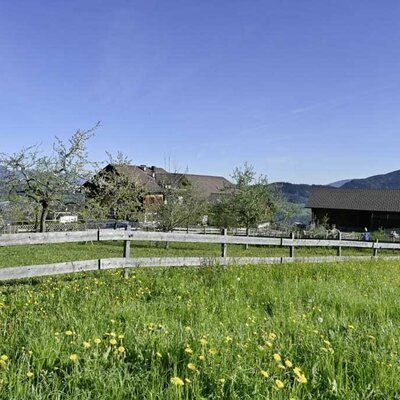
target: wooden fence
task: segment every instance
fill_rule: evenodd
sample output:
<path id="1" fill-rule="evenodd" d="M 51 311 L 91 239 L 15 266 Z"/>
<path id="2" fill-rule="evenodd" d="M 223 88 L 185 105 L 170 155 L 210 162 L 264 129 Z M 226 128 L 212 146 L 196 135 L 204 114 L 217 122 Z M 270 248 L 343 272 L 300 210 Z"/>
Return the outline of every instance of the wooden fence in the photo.
<path id="1" fill-rule="evenodd" d="M 99 230 L 60 232 L 6 234 L 0 235 L 0 246 L 32 245 L 58 243 L 108 241 L 124 241 L 123 257 L 82 261 L 75 261 L 53 264 L 0 268 L 0 281 L 87 271 L 103 270 L 121 267 L 126 271 L 130 267 L 185 266 L 192 266 L 246 264 L 284 263 L 297 261 L 308 262 L 327 262 L 349 260 L 364 260 L 378 257 L 379 249 L 400 250 L 400 243 L 377 242 L 367 242 L 348 240 L 344 240 L 340 237 L 336 240 L 314 239 L 299 239 L 293 234 L 289 237 L 256 237 L 234 236 L 227 235 L 226 229 L 220 235 L 210 235 L 187 233 L 173 233 L 111 230 Z M 135 258 L 130 255 L 135 252 L 131 248 L 131 241 L 175 242 L 194 243 L 212 243 L 221 245 L 221 257 L 155 257 Z M 276 246 L 288 248 L 288 257 L 228 257 L 228 245 L 241 245 Z M 320 247 L 337 248 L 337 256 L 296 257 L 296 247 Z M 371 256 L 342 256 L 342 248 L 358 248 L 371 250 Z M 380 257 L 381 258 L 400 259 L 400 256 Z"/>

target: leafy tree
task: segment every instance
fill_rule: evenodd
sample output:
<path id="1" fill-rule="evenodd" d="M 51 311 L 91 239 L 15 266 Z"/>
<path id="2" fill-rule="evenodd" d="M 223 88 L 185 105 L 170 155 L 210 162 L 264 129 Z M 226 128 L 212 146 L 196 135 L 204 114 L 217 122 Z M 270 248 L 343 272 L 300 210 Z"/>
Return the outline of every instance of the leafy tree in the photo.
<path id="1" fill-rule="evenodd" d="M 257 176 L 252 166 L 246 163 L 242 168 L 236 168 L 233 173 L 232 177 L 235 184 L 234 188 L 227 188 L 224 190 L 220 200 L 215 203 L 212 208 L 213 219 L 219 226 L 227 228 L 230 227 L 244 227 L 248 236 L 249 229 L 256 226 L 262 222 L 270 221 L 275 213 L 276 209 L 274 202 L 274 197 L 267 180 L 263 175 Z"/>
<path id="2" fill-rule="evenodd" d="M 142 183 L 128 172 L 130 161 L 120 151 L 115 158 L 108 153 L 108 165 L 84 184 L 86 197 L 85 211 L 84 212 L 86 216 L 95 219 L 106 219 L 110 218 L 114 219 L 116 224 L 118 220 L 136 220 L 141 218 L 143 211 L 143 202 L 145 191 Z"/>
<path id="3" fill-rule="evenodd" d="M 54 207 L 62 207 L 72 202 L 76 202 L 79 198 L 78 194 L 82 180 L 87 178 L 90 164 L 86 147 L 87 142 L 94 134 L 95 129 L 99 126 L 98 122 L 92 129 L 76 131 L 66 143 L 56 137 L 51 155 L 43 155 L 37 145 L 25 148 L 11 155 L 0 153 L 0 165 L 6 168 L 7 172 L 5 179 L 9 195 L 27 199 L 40 210 L 39 225 L 40 232 L 46 232 L 46 218 L 50 209 Z"/>

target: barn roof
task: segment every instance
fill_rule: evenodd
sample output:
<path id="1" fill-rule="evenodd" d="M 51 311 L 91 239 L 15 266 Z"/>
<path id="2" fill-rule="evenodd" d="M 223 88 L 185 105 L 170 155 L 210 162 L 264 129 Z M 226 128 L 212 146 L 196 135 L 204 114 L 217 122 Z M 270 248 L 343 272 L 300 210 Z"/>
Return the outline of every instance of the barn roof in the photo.
<path id="1" fill-rule="evenodd" d="M 350 189 L 327 187 L 315 187 L 312 191 L 305 208 L 338 209 L 348 210 L 367 211 L 400 212 L 400 189 Z"/>

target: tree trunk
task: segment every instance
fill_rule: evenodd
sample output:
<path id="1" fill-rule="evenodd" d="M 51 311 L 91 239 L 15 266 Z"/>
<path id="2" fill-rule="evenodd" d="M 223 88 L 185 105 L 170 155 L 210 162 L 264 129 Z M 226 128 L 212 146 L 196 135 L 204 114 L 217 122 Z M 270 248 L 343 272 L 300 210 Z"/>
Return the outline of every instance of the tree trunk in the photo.
<path id="1" fill-rule="evenodd" d="M 40 219 L 40 226 L 39 231 L 42 232 L 46 232 L 46 220 L 49 206 L 47 202 L 46 203 L 45 201 L 41 203 L 42 207 Z"/>
<path id="2" fill-rule="evenodd" d="M 39 213 L 37 207 L 35 210 L 35 218 L 34 227 L 34 231 L 37 232 L 39 225 Z"/>

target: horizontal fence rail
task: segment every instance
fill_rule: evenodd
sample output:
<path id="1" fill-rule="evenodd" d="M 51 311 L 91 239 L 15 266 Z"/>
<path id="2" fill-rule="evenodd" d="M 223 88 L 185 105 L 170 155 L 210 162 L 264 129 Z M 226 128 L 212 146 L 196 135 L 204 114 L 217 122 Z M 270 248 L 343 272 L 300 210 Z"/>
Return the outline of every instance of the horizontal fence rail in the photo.
<path id="1" fill-rule="evenodd" d="M 0 269 L 0 281 L 14 279 L 26 278 L 89 271 L 103 270 L 120 267 L 125 269 L 131 267 L 184 266 L 202 266 L 218 264 L 223 265 L 235 265 L 269 263 L 283 263 L 296 261 L 309 262 L 323 262 L 376 259 L 379 249 L 400 250 L 400 243 L 384 242 L 372 242 L 348 240 L 336 239 L 297 239 L 293 233 L 290 237 L 252 237 L 227 235 L 225 230 L 220 234 L 210 234 L 166 232 L 151 232 L 124 230 L 94 229 L 95 230 L 37 233 L 0 234 L 0 246 L 32 245 L 60 243 L 106 241 L 124 241 L 123 251 L 124 257 L 83 261 L 75 261 L 52 264 L 4 268 Z M 159 257 L 131 258 L 131 241 L 175 242 L 192 243 L 212 243 L 221 245 L 221 257 Z M 251 245 L 288 247 L 290 256 L 286 257 L 228 257 L 228 245 Z M 296 247 L 328 247 L 337 249 L 337 256 L 294 257 Z M 341 256 L 341 249 L 346 248 L 372 249 L 372 256 Z M 400 259 L 400 256 L 380 257 L 378 258 Z"/>

